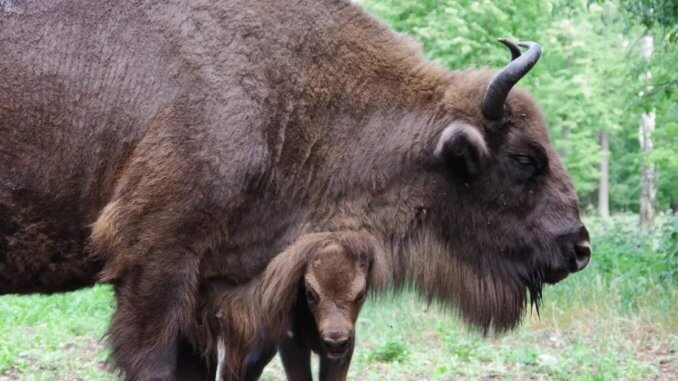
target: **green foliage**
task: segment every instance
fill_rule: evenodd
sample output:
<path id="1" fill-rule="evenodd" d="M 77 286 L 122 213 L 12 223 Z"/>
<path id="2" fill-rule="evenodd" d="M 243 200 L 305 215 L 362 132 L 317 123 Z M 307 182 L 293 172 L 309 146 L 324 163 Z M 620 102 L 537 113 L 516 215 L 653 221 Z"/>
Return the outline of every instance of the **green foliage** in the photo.
<path id="1" fill-rule="evenodd" d="M 675 28 L 678 15 L 678 4 L 673 0 L 627 0 L 621 2 L 627 12 L 648 28 L 659 26 L 671 27 Z"/>
<path id="2" fill-rule="evenodd" d="M 595 263 L 599 272 L 607 277 L 627 278 L 633 281 L 635 286 L 643 288 L 650 282 L 662 283 L 669 287 L 678 287 L 678 222 L 678 218 L 669 212 L 666 216 L 660 216 L 658 223 L 651 230 L 643 232 L 638 229 L 635 215 L 621 215 L 610 221 L 595 221 L 592 225 L 591 235 L 596 254 Z"/>
<path id="3" fill-rule="evenodd" d="M 371 351 L 368 357 L 370 361 L 393 362 L 400 362 L 404 361 L 407 357 L 408 353 L 408 348 L 406 344 L 401 341 L 394 341 L 390 340 Z"/>
<path id="4" fill-rule="evenodd" d="M 678 113 L 674 96 L 677 84 L 674 65 L 678 60 L 678 51 L 675 45 L 676 27 L 676 2 L 668 0 L 588 0 L 548 0 L 535 2 L 520 0 L 493 1 L 449 0 L 361 0 L 363 6 L 398 30 L 413 36 L 421 42 L 425 54 L 431 59 L 452 69 L 482 66 L 501 67 L 507 62 L 508 52 L 495 41 L 499 37 L 539 41 L 544 51 L 541 61 L 520 84 L 531 90 L 543 108 L 549 124 L 551 136 L 575 183 L 582 203 L 592 205 L 597 198 L 600 158 L 599 131 L 609 131 L 611 137 L 610 188 L 610 203 L 613 210 L 637 210 L 640 190 L 640 169 L 642 161 L 653 162 L 659 167 L 658 203 L 660 209 L 674 207 L 678 201 L 678 121 L 675 117 Z M 637 133 L 641 112 L 656 109 L 655 151 L 647 157 L 641 156 Z M 650 61 L 639 59 L 639 38 L 648 33 L 655 37 L 655 51 Z M 652 72 L 651 80 L 640 80 L 641 73 Z"/>

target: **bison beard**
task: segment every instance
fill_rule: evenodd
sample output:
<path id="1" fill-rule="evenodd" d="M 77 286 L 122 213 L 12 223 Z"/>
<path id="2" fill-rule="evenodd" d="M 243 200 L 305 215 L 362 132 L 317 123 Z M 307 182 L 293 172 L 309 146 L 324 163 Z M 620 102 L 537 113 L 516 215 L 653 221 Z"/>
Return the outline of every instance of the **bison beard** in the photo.
<path id="1" fill-rule="evenodd" d="M 449 72 L 424 61 L 416 44 L 386 27 L 348 1 L 181 0 L 95 3 L 83 0 L 24 1 L 0 7 L 0 293 L 65 291 L 93 283 L 97 276 L 114 284 L 117 306 L 109 332 L 115 361 L 127 379 L 172 379 L 183 355 L 201 351 L 184 345 L 194 330 L 197 290 L 214 279 L 241 285 L 259 275 L 274 256 L 306 233 L 366 230 L 384 247 L 381 268 L 396 289 L 412 283 L 428 298 L 459 307 L 463 317 L 485 330 L 514 328 L 524 312 L 530 291 L 533 303 L 538 303 L 542 282 L 554 283 L 585 267 L 590 257 L 587 231 L 581 223 L 575 189 L 547 136 L 546 123 L 533 98 L 513 86 L 539 58 L 539 46 L 528 42 L 516 46 L 504 40 L 513 60 L 497 74 L 484 70 Z"/>
<path id="2" fill-rule="evenodd" d="M 411 285 L 430 302 L 434 302 L 460 312 L 460 317 L 485 333 L 505 331 L 516 327 L 524 313 L 529 301 L 538 310 L 543 282 L 542 270 L 536 270 L 531 267 L 518 264 L 510 265 L 502 261 L 489 259 L 484 257 L 466 258 L 450 264 L 450 254 L 463 250 L 460 245 L 441 245 L 437 239 L 418 232 L 397 243 L 399 251 L 403 253 L 404 260 L 399 267 L 391 270 L 395 274 L 400 274 L 400 280 L 392 284 L 397 289 Z M 423 247 L 426 251 L 426 256 L 415 255 Z M 524 248 L 519 255 L 525 255 Z"/>

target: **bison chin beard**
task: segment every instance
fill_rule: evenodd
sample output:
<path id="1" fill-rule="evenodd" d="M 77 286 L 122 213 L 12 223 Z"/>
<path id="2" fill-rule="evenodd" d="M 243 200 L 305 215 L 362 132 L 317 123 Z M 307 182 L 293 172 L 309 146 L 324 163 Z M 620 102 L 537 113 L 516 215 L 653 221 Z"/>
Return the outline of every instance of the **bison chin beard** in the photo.
<path id="1" fill-rule="evenodd" d="M 395 279 L 404 284 L 411 284 L 426 299 L 457 310 L 464 321 L 478 328 L 485 334 L 492 332 L 499 333 L 510 330 L 518 326 L 524 315 L 529 301 L 538 314 L 544 276 L 542 271 L 531 271 L 523 264 L 504 261 L 477 253 L 473 256 L 468 254 L 456 255 L 460 249 L 441 244 L 434 238 L 423 233 L 422 236 L 400 243 L 400 261 L 392 261 L 393 264 L 401 263 L 407 272 L 394 271 Z"/>

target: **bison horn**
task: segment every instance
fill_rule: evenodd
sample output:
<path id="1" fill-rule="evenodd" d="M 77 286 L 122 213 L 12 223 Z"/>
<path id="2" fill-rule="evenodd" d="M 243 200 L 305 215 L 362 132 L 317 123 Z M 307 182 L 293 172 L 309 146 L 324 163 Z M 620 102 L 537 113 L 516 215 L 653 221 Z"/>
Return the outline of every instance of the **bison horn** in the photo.
<path id="1" fill-rule="evenodd" d="M 511 89 L 534 65 L 538 60 L 541 54 L 541 47 L 537 43 L 528 41 L 518 43 L 517 45 L 506 39 L 499 39 L 498 41 L 507 46 L 511 53 L 512 57 L 512 61 L 500 71 L 496 73 L 490 82 L 486 91 L 482 107 L 483 116 L 491 120 L 501 120 L 503 112 L 503 106 L 507 96 Z M 522 55 L 519 46 L 529 49 Z"/>

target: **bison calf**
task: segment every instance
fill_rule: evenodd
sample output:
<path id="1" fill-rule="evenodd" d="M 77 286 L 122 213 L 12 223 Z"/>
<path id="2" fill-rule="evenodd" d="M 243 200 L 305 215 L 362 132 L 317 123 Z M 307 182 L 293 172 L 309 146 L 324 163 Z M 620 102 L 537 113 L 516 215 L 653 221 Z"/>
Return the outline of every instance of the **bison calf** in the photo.
<path id="1" fill-rule="evenodd" d="M 320 378 L 330 380 L 345 379 L 353 350 L 354 326 L 370 282 L 380 283 L 378 273 L 379 265 L 375 263 L 376 242 L 369 234 L 353 232 L 311 234 L 303 237 L 271 262 L 262 275 L 250 282 L 235 288 L 215 282 L 208 287 L 206 304 L 200 316 L 206 330 L 196 339 L 196 345 L 203 349 L 207 358 L 218 358 L 217 379 L 257 379 L 279 347 L 288 378 L 296 380 L 311 379 L 310 354 L 311 349 L 321 356 Z M 211 339 L 217 339 L 216 349 Z"/>

